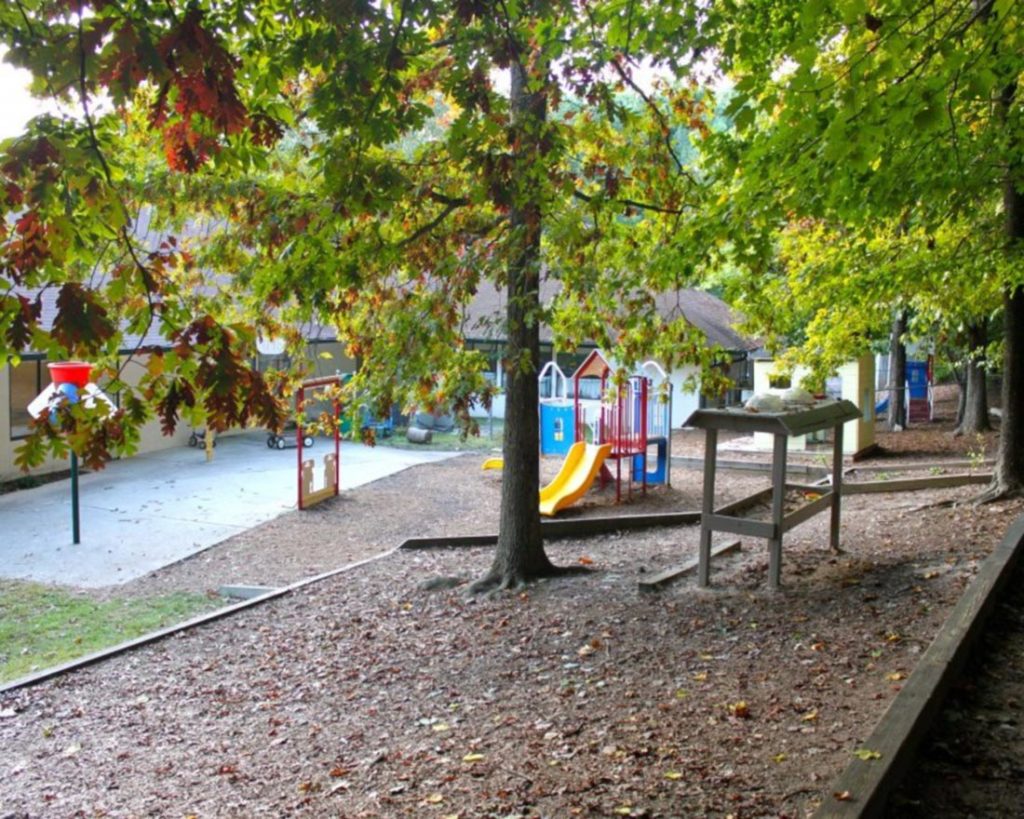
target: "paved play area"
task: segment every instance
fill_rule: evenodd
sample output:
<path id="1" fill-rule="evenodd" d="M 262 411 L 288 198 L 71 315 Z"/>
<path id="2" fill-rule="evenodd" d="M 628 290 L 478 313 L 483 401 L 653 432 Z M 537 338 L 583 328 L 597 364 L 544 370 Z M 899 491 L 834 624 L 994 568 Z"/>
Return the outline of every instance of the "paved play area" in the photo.
<path id="1" fill-rule="evenodd" d="M 65 480 L 0 496 L 0 576 L 85 587 L 98 587 L 126 582 L 214 544 L 296 507 L 296 450 L 268 450 L 265 432 L 256 432 L 220 438 L 212 461 L 207 462 L 204 450 L 180 447 L 112 462 L 103 470 L 80 476 L 81 544 L 72 545 L 70 482 Z M 340 475 L 342 491 L 365 484 L 415 465 L 451 457 L 457 453 L 397 449 L 342 442 Z M 332 442 L 321 438 L 310 452 L 318 462 L 334 447 Z"/>

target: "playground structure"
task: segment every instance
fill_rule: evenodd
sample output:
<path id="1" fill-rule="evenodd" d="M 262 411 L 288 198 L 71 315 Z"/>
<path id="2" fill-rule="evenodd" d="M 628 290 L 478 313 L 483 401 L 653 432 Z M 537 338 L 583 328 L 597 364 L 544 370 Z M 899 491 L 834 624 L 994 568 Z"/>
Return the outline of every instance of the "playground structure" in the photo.
<path id="1" fill-rule="evenodd" d="M 575 441 L 589 441 L 596 445 L 611 445 L 599 472 L 603 485 L 613 480 L 616 484 L 616 502 L 621 501 L 624 479 L 630 496 L 634 481 L 638 481 L 644 493 L 648 484 L 668 483 L 668 472 L 671 407 L 670 402 L 661 402 L 657 393 L 651 395 L 649 377 L 643 372 L 629 376 L 610 400 L 586 401 L 582 399 L 584 379 L 598 380 L 601 395 L 606 396 L 614 370 L 600 352 L 592 351 L 573 375 Z M 657 447 L 654 470 L 648 470 L 648 451 L 651 446 Z M 642 369 L 649 371 L 658 366 L 649 361 Z M 614 476 L 606 461 L 615 461 Z"/>
<path id="2" fill-rule="evenodd" d="M 875 416 L 888 414 L 891 403 L 891 396 L 898 389 L 902 389 L 906 395 L 905 420 L 907 425 L 930 422 L 934 416 L 933 377 L 933 356 L 929 354 L 926 360 L 909 360 L 905 361 L 906 377 L 903 385 L 895 385 L 888 383 L 878 387 L 878 392 L 881 397 L 875 405 Z M 891 382 L 890 365 L 887 357 L 880 357 L 882 364 L 879 368 L 879 375 L 883 382 Z"/>
<path id="3" fill-rule="evenodd" d="M 297 479 L 298 509 L 304 510 L 324 500 L 338 495 L 340 487 L 340 439 L 341 435 L 340 414 L 340 402 L 335 398 L 331 398 L 334 422 L 334 451 L 325 454 L 322 465 L 322 478 L 320 488 L 316 488 L 315 459 L 303 460 L 304 449 L 312 439 L 306 435 L 301 420 L 296 423 L 296 441 L 298 474 Z M 312 379 L 302 382 L 297 394 L 297 407 L 300 419 L 305 408 L 307 390 L 317 390 L 336 385 L 340 387 L 342 383 L 342 376 L 337 375 Z"/>

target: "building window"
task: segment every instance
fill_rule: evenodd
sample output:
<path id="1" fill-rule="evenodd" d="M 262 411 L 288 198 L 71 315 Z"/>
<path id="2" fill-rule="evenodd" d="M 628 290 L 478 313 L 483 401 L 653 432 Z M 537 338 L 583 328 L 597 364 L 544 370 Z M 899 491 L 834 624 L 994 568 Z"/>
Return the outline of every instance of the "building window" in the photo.
<path id="1" fill-rule="evenodd" d="M 28 404 L 42 391 L 44 383 L 48 383 L 49 377 L 43 374 L 44 365 L 42 359 L 23 359 L 17 366 L 9 365 L 10 397 L 9 405 L 10 417 L 10 440 L 26 438 L 30 433 L 29 425 L 32 419 L 27 409 Z"/>

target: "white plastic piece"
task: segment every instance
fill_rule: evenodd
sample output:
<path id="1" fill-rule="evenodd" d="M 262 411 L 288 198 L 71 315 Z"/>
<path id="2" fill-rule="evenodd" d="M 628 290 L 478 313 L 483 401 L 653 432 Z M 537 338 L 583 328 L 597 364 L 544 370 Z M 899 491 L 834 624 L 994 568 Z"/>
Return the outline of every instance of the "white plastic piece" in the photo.
<path id="1" fill-rule="evenodd" d="M 775 413 L 784 411 L 785 407 L 784 401 L 780 396 L 770 393 L 757 393 L 745 402 L 744 408 L 749 411 Z"/>

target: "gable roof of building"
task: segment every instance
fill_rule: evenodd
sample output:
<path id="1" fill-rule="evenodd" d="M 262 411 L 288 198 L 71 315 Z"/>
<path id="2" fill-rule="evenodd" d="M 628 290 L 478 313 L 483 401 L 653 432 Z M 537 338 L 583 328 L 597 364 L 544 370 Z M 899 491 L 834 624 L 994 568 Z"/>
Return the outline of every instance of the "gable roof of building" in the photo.
<path id="1" fill-rule="evenodd" d="M 682 317 L 705 334 L 710 345 L 733 351 L 747 351 L 759 348 L 759 342 L 744 336 L 734 328 L 738 318 L 725 302 L 708 292 L 691 288 L 684 288 L 674 291 L 655 295 L 655 303 L 661 316 L 667 319 Z M 467 339 L 497 341 L 505 339 L 504 327 L 508 296 L 489 282 L 481 282 L 475 298 L 468 308 L 464 332 Z M 548 305 L 560 289 L 559 281 L 545 278 L 541 286 L 541 302 Z M 544 323 L 540 329 L 541 342 L 548 343 L 553 340 L 552 328 Z"/>

